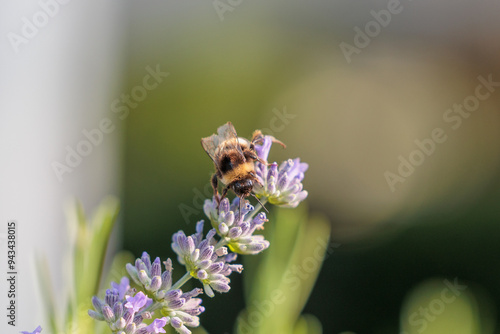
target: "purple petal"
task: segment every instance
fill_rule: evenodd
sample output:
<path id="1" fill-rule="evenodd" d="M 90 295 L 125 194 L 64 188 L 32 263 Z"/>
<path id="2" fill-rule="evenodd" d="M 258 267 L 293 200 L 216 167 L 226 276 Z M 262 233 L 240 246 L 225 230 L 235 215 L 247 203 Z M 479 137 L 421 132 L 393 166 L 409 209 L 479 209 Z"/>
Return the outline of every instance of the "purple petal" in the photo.
<path id="1" fill-rule="evenodd" d="M 156 257 L 156 258 L 153 263 L 151 269 L 151 277 L 158 276 L 162 275 L 161 274 L 161 262 L 159 257 Z"/>
<path id="2" fill-rule="evenodd" d="M 222 248 L 218 248 L 215 252 L 217 256 L 223 256 L 228 254 L 227 248 L 225 247 L 220 247 Z"/>
<path id="3" fill-rule="evenodd" d="M 300 158 L 295 158 L 293 161 L 293 165 L 288 172 L 290 179 L 294 178 L 297 175 L 305 173 L 305 170 L 306 172 L 308 168 L 308 164 L 306 163 L 302 163 L 300 162 Z"/>
<path id="4" fill-rule="evenodd" d="M 148 301 L 149 298 L 141 291 L 134 296 L 135 297 L 127 296 L 126 298 L 127 302 L 125 305 L 126 308 L 132 309 L 135 311 L 133 312 L 137 312 L 144 306 L 145 306 Z"/>
<path id="5" fill-rule="evenodd" d="M 123 277 L 118 285 L 116 282 L 111 282 L 111 286 L 118 291 L 119 295 L 119 300 L 123 300 L 124 297 L 126 292 L 130 289 L 130 282 L 128 278 L 129 277 Z"/>
<path id="6" fill-rule="evenodd" d="M 232 211 L 228 211 L 224 216 L 224 223 L 228 226 L 232 226 L 234 222 L 235 218 L 234 212 Z"/>
<path id="7" fill-rule="evenodd" d="M 166 333 L 166 332 L 163 328 L 167 323 L 167 318 L 165 317 L 162 318 L 154 320 L 149 326 L 145 327 L 148 331 L 150 333 Z"/>
<path id="8" fill-rule="evenodd" d="M 212 260 L 210 259 L 207 259 L 203 260 L 199 262 L 198 261 L 197 267 L 200 269 L 206 269 L 212 262 Z"/>
<path id="9" fill-rule="evenodd" d="M 160 289 L 163 290 L 167 290 L 171 287 L 172 283 L 172 278 L 171 271 L 167 270 L 163 272 L 161 277 L 162 283 Z"/>
<path id="10" fill-rule="evenodd" d="M 130 309 L 126 309 L 128 310 L 124 313 L 123 317 L 126 323 L 128 324 L 132 322 L 134 317 L 134 313 Z"/>
<path id="11" fill-rule="evenodd" d="M 242 229 L 239 227 L 234 227 L 230 229 L 228 235 L 229 238 L 234 239 L 238 237 L 242 234 Z"/>
<path id="12" fill-rule="evenodd" d="M 214 263 L 207 268 L 207 272 L 211 274 L 214 274 L 220 272 L 224 266 L 223 262 L 217 262 L 215 263 Z"/>
<path id="13" fill-rule="evenodd" d="M 106 291 L 105 300 L 106 304 L 110 306 L 114 306 L 114 304 L 118 301 L 118 297 L 119 295 L 118 290 L 114 289 L 107 289 Z"/>
<path id="14" fill-rule="evenodd" d="M 172 300 L 172 301 L 168 303 L 168 307 L 172 309 L 178 309 L 182 307 L 185 303 L 185 299 L 184 298 L 180 298 L 178 299 Z"/>
<path id="15" fill-rule="evenodd" d="M 142 261 L 145 265 L 148 271 L 149 272 L 151 268 L 151 262 L 149 254 L 147 252 L 143 252 L 141 259 Z"/>
<path id="16" fill-rule="evenodd" d="M 222 213 L 226 213 L 230 211 L 230 207 L 229 200 L 228 198 L 224 198 L 221 202 L 219 208 L 219 212 Z"/>
<path id="17" fill-rule="evenodd" d="M 208 242 L 209 243 L 211 242 L 212 238 L 216 235 L 216 231 L 215 229 L 211 229 L 207 234 L 206 239 Z"/>
<path id="18" fill-rule="evenodd" d="M 225 256 L 225 261 L 227 262 L 231 262 L 235 260 L 236 260 L 237 256 L 237 254 L 235 253 L 231 253 Z"/>
<path id="19" fill-rule="evenodd" d="M 20 332 L 20 333 L 25 334 L 37 334 L 41 333 L 42 329 L 41 326 L 38 326 L 33 332 L 29 332 L 25 331 Z"/>
<path id="20" fill-rule="evenodd" d="M 268 183 L 272 181 L 272 180 L 276 181 L 278 177 L 278 164 L 274 162 L 274 163 L 271 164 L 269 170 L 267 174 L 267 181 Z"/>
<path id="21" fill-rule="evenodd" d="M 103 311 L 102 313 L 104 317 L 107 322 L 113 322 L 115 319 L 113 311 L 110 306 L 106 305 L 105 305 L 102 310 Z"/>
<path id="22" fill-rule="evenodd" d="M 288 175 L 286 172 L 281 175 L 281 178 L 278 179 L 278 183 L 277 185 L 278 189 L 283 190 L 288 186 L 289 180 Z"/>
<path id="23" fill-rule="evenodd" d="M 255 149 L 258 156 L 263 160 L 267 161 L 268 156 L 272 145 L 272 139 L 268 136 L 264 136 L 264 139 L 262 145 L 255 145 Z"/>
<path id="24" fill-rule="evenodd" d="M 167 292 L 164 299 L 167 301 L 171 301 L 177 299 L 182 295 L 182 291 L 179 289 L 174 289 L 176 290 L 171 290 Z"/>
<path id="25" fill-rule="evenodd" d="M 268 221 L 268 220 L 265 213 L 264 212 L 261 212 L 253 219 L 253 223 L 256 225 L 261 225 Z"/>
<path id="26" fill-rule="evenodd" d="M 181 298 L 185 298 L 186 300 L 197 296 L 202 293 L 203 293 L 203 290 L 199 288 L 194 288 L 194 289 L 188 292 L 183 293 L 181 296 Z M 201 304 L 201 299 L 195 299 L 200 301 L 198 303 L 197 305 L 199 305 L 200 302 Z M 187 305 L 187 302 L 186 303 Z"/>
<path id="27" fill-rule="evenodd" d="M 123 316 L 123 304 L 119 302 L 116 302 L 113 308 L 113 312 L 115 316 L 117 319 Z"/>
<path id="28" fill-rule="evenodd" d="M 231 271 L 235 271 L 239 273 L 241 273 L 243 270 L 244 269 L 242 265 L 240 264 L 236 264 L 234 265 L 228 265 L 228 266 Z"/>
<path id="29" fill-rule="evenodd" d="M 208 278 L 208 272 L 207 274 L 206 270 L 198 270 L 196 276 L 197 274 L 197 278 L 201 280 L 204 280 Z"/>
<path id="30" fill-rule="evenodd" d="M 156 292 L 160 288 L 162 283 L 161 278 L 160 276 L 154 276 L 151 281 L 149 288 L 150 291 Z"/>
<path id="31" fill-rule="evenodd" d="M 221 293 L 225 293 L 229 291 L 230 290 L 230 286 L 222 281 L 214 281 L 216 282 L 211 282 L 210 285 L 213 289 Z"/>
<path id="32" fill-rule="evenodd" d="M 199 258 L 201 261 L 209 259 L 212 255 L 214 250 L 214 246 L 210 246 L 205 248 L 201 251 Z"/>
<path id="33" fill-rule="evenodd" d="M 94 309 L 100 313 L 102 313 L 102 308 L 104 305 L 104 304 L 98 297 L 94 296 L 95 297 L 92 297 L 91 301 L 93 305 Z"/>

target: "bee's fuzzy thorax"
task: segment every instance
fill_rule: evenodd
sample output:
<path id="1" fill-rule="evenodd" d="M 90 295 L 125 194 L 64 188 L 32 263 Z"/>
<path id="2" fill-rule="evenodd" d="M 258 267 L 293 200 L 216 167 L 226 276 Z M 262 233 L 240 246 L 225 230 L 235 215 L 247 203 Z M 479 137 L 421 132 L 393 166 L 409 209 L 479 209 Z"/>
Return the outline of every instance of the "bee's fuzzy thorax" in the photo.
<path id="1" fill-rule="evenodd" d="M 222 175 L 221 180 L 225 185 L 227 185 L 232 182 L 238 179 L 241 179 L 247 176 L 249 173 L 254 171 L 254 162 L 252 161 L 248 161 L 246 162 L 238 165 L 233 168 L 232 170 L 228 171 Z"/>

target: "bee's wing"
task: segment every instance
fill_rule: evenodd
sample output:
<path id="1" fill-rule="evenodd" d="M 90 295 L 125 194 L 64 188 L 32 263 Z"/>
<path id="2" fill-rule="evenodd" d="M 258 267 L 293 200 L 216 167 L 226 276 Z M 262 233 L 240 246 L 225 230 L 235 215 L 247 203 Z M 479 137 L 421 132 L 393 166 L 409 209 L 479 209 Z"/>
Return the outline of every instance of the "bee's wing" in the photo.
<path id="1" fill-rule="evenodd" d="M 202 137 L 201 142 L 202 146 L 206 152 L 214 162 L 215 163 L 216 162 L 215 155 L 216 148 L 218 147 L 218 136 L 214 134 L 209 137 L 203 138 Z"/>
<path id="2" fill-rule="evenodd" d="M 235 129 L 231 122 L 227 122 L 227 123 L 221 126 L 217 129 L 218 137 L 221 143 L 222 142 L 227 141 L 238 137 Z"/>
<path id="3" fill-rule="evenodd" d="M 218 147 L 222 144 L 237 143 L 238 139 L 236 131 L 234 127 L 231 122 L 227 122 L 227 123 L 219 127 L 216 134 L 211 135 L 210 137 L 206 137 L 201 139 L 201 143 L 204 149 L 213 161 L 217 164 L 217 160 L 215 155 Z M 243 153 L 238 145 L 236 147 L 243 157 Z M 220 148 L 223 149 L 223 147 Z"/>
<path id="4" fill-rule="evenodd" d="M 231 122 L 227 122 L 227 123 L 223 125 L 218 128 L 219 143 L 225 143 L 229 146 L 234 147 L 236 148 L 243 159 L 245 162 L 245 158 L 240 146 L 239 141 L 236 130 L 235 129 Z"/>

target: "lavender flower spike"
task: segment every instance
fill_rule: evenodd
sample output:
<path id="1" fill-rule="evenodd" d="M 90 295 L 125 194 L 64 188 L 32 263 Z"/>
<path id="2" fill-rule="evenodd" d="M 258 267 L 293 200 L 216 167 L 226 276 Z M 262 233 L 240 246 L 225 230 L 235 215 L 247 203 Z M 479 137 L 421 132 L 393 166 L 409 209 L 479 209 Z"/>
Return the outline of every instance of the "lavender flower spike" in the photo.
<path id="1" fill-rule="evenodd" d="M 226 260 L 227 248 L 223 247 L 215 248 L 216 242 L 213 237 L 217 234 L 215 228 L 209 231 L 205 239 L 203 239 L 203 227 L 204 221 L 197 222 L 196 231 L 198 232 L 190 236 L 186 236 L 182 230 L 173 235 L 172 249 L 177 253 L 179 262 L 184 265 L 191 276 L 198 279 L 203 284 L 206 294 L 212 298 L 214 295 L 213 290 L 220 292 L 228 292 L 230 288 L 228 276 L 233 270 L 224 270 L 226 267 Z"/>
<path id="2" fill-rule="evenodd" d="M 191 333 L 185 326 L 193 327 L 197 327 L 201 324 L 198 315 L 205 311 L 204 307 L 200 305 L 202 301 L 200 298 L 192 298 L 202 293 L 203 290 L 198 288 L 183 294 L 181 290 L 171 290 L 168 297 L 165 298 L 167 306 L 162 309 L 162 314 L 166 315 L 167 324 L 170 324 L 178 333 Z"/>
<path id="3" fill-rule="evenodd" d="M 240 198 L 236 197 L 230 205 L 227 198 L 222 200 L 218 210 L 215 199 L 205 201 L 204 210 L 206 215 L 210 218 L 212 225 L 216 228 L 218 235 L 224 238 L 230 250 L 239 254 L 250 254 L 255 255 L 268 248 L 270 244 L 262 235 L 252 235 L 258 229 L 263 229 L 263 224 L 268 221 L 266 217 L 265 213 L 261 212 L 252 218 L 254 207 L 245 200 L 245 204 L 240 215 L 238 211 Z"/>
<path id="4" fill-rule="evenodd" d="M 188 292 L 184 292 L 180 289 L 172 289 L 172 262 L 169 258 L 164 262 L 165 270 L 162 274 L 160 258 L 156 258 L 152 264 L 148 253 L 144 252 L 141 257 L 135 261 L 135 265 L 127 264 L 127 269 L 129 273 L 137 283 L 142 285 L 146 289 L 153 300 L 147 298 L 143 292 L 138 292 L 135 297 L 126 296 L 128 302 L 123 306 L 132 311 L 143 309 L 153 310 L 161 309 L 161 314 L 166 316 L 160 319 L 157 319 L 151 324 L 147 326 L 141 323 L 142 319 L 138 322 L 137 331 L 125 331 L 126 334 L 135 334 L 166 333 L 163 329 L 165 325 L 169 324 L 180 333 L 191 333 L 186 326 L 193 327 L 198 327 L 200 322 L 198 315 L 204 312 L 205 308 L 199 304 L 203 301 L 199 298 L 193 298 L 204 292 L 202 289 L 196 288 Z M 197 245 L 202 238 L 202 223 L 197 227 L 198 234 L 188 238 L 195 238 Z M 191 248 L 183 243 L 183 252 L 189 251 Z M 173 324 L 180 324 L 178 328 Z M 152 302 L 154 304 L 148 309 Z M 173 321 L 174 317 L 177 322 Z"/>
<path id="5" fill-rule="evenodd" d="M 263 198 L 272 204 L 284 207 L 294 208 L 307 197 L 308 193 L 303 188 L 302 182 L 304 175 L 308 168 L 308 164 L 300 162 L 300 158 L 286 160 L 278 166 L 277 162 L 267 166 L 259 162 L 255 163 L 256 176 L 262 184 L 262 186 L 256 184 L 254 187 L 254 192 L 259 198 Z M 256 152 L 260 158 L 267 160 L 268 155 L 272 144 L 272 140 L 270 136 L 265 136 L 264 141 L 262 145 L 256 145 Z"/>
<path id="6" fill-rule="evenodd" d="M 26 334 L 37 334 L 41 333 L 42 329 L 41 326 L 38 326 L 33 332 L 23 331 L 19 333 Z"/>

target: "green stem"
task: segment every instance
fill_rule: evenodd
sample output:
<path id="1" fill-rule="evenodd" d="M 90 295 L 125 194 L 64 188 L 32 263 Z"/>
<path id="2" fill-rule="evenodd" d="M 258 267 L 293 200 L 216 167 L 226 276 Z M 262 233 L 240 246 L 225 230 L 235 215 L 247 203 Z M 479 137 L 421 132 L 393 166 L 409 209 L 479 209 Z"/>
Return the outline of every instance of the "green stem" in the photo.
<path id="1" fill-rule="evenodd" d="M 192 278 L 192 277 L 190 273 L 191 272 L 187 272 L 184 276 L 175 283 L 171 288 L 171 290 L 178 289 L 184 285 L 188 280 Z"/>
<path id="2" fill-rule="evenodd" d="M 147 311 L 152 313 L 153 312 L 156 310 L 163 308 L 164 305 L 163 302 L 159 302 L 155 301 L 151 306 L 141 312 Z"/>
<path id="3" fill-rule="evenodd" d="M 227 240 L 226 238 L 222 238 L 214 247 L 214 250 L 216 250 L 226 245 L 227 244 Z"/>

